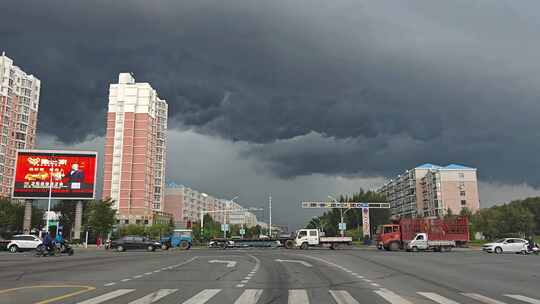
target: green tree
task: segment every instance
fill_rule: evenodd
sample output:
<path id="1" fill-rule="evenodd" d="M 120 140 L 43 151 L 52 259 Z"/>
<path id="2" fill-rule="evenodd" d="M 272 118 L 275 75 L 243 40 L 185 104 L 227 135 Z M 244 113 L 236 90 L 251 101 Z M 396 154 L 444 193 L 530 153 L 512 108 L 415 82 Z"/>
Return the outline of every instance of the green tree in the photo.
<path id="1" fill-rule="evenodd" d="M 119 236 L 133 235 L 144 236 L 146 233 L 145 228 L 143 225 L 135 224 L 128 224 L 130 225 L 126 225 L 119 227 L 118 232 Z"/>
<path id="2" fill-rule="evenodd" d="M 13 203 L 7 199 L 0 199 L 0 234 L 7 236 L 9 236 L 12 234 L 17 233 L 22 231 L 22 229 L 24 218 L 24 206 L 17 204 Z"/>
<path id="3" fill-rule="evenodd" d="M 88 209 L 88 214 L 87 225 L 91 227 L 92 231 L 98 236 L 104 237 L 106 235 L 112 230 L 113 226 L 116 221 L 116 211 L 112 207 L 113 202 L 109 199 L 105 200 L 95 201 L 89 202 Z"/>
<path id="4" fill-rule="evenodd" d="M 155 225 L 147 226 L 144 230 L 144 234 L 149 237 L 153 239 L 159 239 L 164 236 L 167 236 L 172 234 L 173 228 L 168 224 L 153 224 Z"/>

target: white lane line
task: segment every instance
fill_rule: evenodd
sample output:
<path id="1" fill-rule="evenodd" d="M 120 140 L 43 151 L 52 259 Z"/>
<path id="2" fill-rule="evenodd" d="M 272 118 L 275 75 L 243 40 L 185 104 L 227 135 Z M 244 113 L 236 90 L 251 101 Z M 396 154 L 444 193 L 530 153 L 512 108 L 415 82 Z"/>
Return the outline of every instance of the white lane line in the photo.
<path id="1" fill-rule="evenodd" d="M 539 300 L 532 298 L 520 295 L 512 294 L 505 294 L 504 296 L 519 300 L 525 302 L 535 304 L 540 304 L 540 300 Z"/>
<path id="2" fill-rule="evenodd" d="M 384 288 L 374 291 L 375 293 L 383 298 L 392 304 L 412 304 L 412 303 L 398 295 L 391 291 Z"/>
<path id="3" fill-rule="evenodd" d="M 289 290 L 288 297 L 288 304 L 309 304 L 309 301 L 307 291 L 303 289 L 292 289 L 294 290 Z"/>
<path id="4" fill-rule="evenodd" d="M 149 294 L 143 297 L 133 301 L 128 304 L 150 304 L 159 301 L 160 299 L 165 297 L 177 291 L 179 289 L 161 289 L 157 291 Z"/>
<path id="5" fill-rule="evenodd" d="M 351 275 L 356 276 L 358 276 L 358 274 L 353 272 L 352 274 L 351 272 Z"/>
<path id="6" fill-rule="evenodd" d="M 241 288 L 245 286 L 245 284 L 237 284 L 236 287 Z"/>
<path id="7" fill-rule="evenodd" d="M 246 283 L 250 280 L 242 280 L 241 283 L 245 284 Z"/>
<path id="8" fill-rule="evenodd" d="M 79 304 L 98 304 L 121 296 L 130 293 L 134 291 L 134 289 L 119 289 L 102 295 L 97 297 L 92 298 L 78 303 Z"/>
<path id="9" fill-rule="evenodd" d="M 152 272 L 156 273 L 159 273 L 161 271 L 159 270 L 156 270 Z"/>
<path id="10" fill-rule="evenodd" d="M 133 279 L 137 279 L 142 277 L 142 275 L 137 275 L 133 277 Z"/>
<path id="11" fill-rule="evenodd" d="M 127 279 L 122 279 L 121 282 L 126 282 L 132 280 L 129 278 L 125 278 Z"/>
<path id="12" fill-rule="evenodd" d="M 262 289 L 246 289 L 241 295 L 234 303 L 235 304 L 256 304 L 261 296 L 263 291 Z"/>
<path id="13" fill-rule="evenodd" d="M 329 292 L 332 296 L 336 302 L 338 304 L 359 304 L 359 302 L 354 299 L 347 291 L 341 290 L 330 290 Z"/>
<path id="14" fill-rule="evenodd" d="M 115 282 L 111 282 L 111 283 L 104 284 L 105 287 L 110 286 L 112 286 L 116 284 Z"/>
<path id="15" fill-rule="evenodd" d="M 376 283 L 371 283 L 371 285 L 375 287 L 379 287 L 380 285 Z"/>
<path id="16" fill-rule="evenodd" d="M 474 293 L 462 293 L 462 295 L 463 295 L 476 300 L 482 303 L 489 304 L 507 304 L 504 302 L 500 301 L 484 296 L 480 294 Z"/>
<path id="17" fill-rule="evenodd" d="M 372 281 L 373 280 L 365 279 L 363 280 L 366 282 L 371 283 Z"/>
<path id="18" fill-rule="evenodd" d="M 204 304 L 222 290 L 220 289 L 205 289 L 183 303 L 184 304 Z"/>
<path id="19" fill-rule="evenodd" d="M 442 304 L 459 304 L 459 303 L 447 298 L 435 293 L 429 292 L 417 292 L 418 294 L 430 299 L 435 302 Z"/>
<path id="20" fill-rule="evenodd" d="M 151 275 L 153 273 L 151 272 L 148 272 L 143 274 L 147 275 Z"/>

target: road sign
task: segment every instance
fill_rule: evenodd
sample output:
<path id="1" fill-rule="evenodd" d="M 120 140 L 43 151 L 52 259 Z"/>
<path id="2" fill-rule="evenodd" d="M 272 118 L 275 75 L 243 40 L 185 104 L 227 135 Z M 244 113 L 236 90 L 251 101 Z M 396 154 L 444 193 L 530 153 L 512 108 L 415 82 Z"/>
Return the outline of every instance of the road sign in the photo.
<path id="1" fill-rule="evenodd" d="M 354 209 L 367 208 L 390 208 L 390 203 L 381 203 L 359 202 L 302 202 L 302 208 L 327 208 L 325 209 L 334 208 Z"/>
<path id="2" fill-rule="evenodd" d="M 229 225 L 227 224 L 221 224 L 221 230 L 225 232 L 228 231 L 229 231 Z"/>
<path id="3" fill-rule="evenodd" d="M 339 230 L 344 231 L 346 230 L 346 223 L 339 223 L 338 226 Z"/>
<path id="4" fill-rule="evenodd" d="M 243 228 L 242 227 L 239 231 L 240 235 L 245 235 L 245 229 Z"/>

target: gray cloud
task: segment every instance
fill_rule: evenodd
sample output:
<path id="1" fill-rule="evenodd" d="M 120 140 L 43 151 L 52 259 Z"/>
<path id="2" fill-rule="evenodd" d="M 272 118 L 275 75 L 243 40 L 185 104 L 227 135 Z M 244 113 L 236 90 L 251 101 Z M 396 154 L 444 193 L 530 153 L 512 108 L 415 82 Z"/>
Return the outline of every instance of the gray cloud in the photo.
<path id="1" fill-rule="evenodd" d="M 57 135 L 60 141 L 70 143 L 83 140 L 89 135 L 103 136 L 108 87 L 119 71 L 133 71 L 139 80 L 151 82 L 170 103 L 172 128 L 187 126 L 199 133 L 250 144 L 240 154 L 260 161 L 277 176 L 291 178 L 311 174 L 389 176 L 422 162 L 458 162 L 478 167 L 481 178 L 487 182 L 540 185 L 540 174 L 529 169 L 540 166 L 536 151 L 540 148 L 539 122 L 540 42 L 539 3 L 535 1 L 409 1 L 401 3 L 386 1 L 275 1 L 255 4 L 244 0 L 163 1 L 66 2 L 53 0 L 42 3 L 21 2 L 0 4 L 5 17 L 0 20 L 1 45 L 24 69 L 34 72 L 43 80 L 40 133 Z"/>

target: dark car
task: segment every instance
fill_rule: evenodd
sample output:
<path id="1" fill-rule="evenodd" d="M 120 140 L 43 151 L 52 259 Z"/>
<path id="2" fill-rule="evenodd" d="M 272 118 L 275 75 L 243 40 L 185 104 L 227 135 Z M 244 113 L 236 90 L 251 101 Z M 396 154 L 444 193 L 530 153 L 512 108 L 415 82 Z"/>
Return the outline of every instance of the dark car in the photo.
<path id="1" fill-rule="evenodd" d="M 116 240 L 112 240 L 111 243 L 110 248 L 118 251 L 122 251 L 136 249 L 145 249 L 149 251 L 155 251 L 156 249 L 162 247 L 160 243 L 152 240 L 145 237 L 139 236 L 125 236 Z"/>

